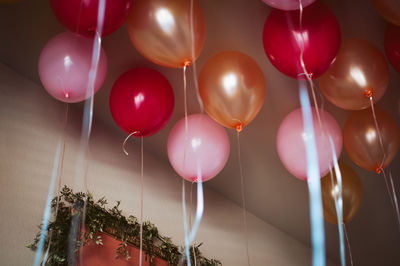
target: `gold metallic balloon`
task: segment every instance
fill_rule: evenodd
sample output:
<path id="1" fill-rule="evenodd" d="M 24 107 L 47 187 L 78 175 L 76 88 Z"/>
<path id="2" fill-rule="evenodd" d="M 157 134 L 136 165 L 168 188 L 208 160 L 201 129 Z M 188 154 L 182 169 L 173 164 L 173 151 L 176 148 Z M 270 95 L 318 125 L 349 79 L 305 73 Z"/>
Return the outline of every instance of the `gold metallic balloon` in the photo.
<path id="1" fill-rule="evenodd" d="M 398 151 L 400 143 L 400 132 L 395 120 L 385 111 L 375 106 L 375 110 L 378 126 L 381 134 L 384 153 L 383 153 L 380 142 L 378 132 L 376 129 L 371 108 L 355 112 L 349 117 L 345 124 L 343 134 L 344 142 L 344 146 L 349 156 L 355 164 L 367 170 L 380 173 L 381 169 L 381 163 L 383 162 L 382 168 L 383 168 L 390 164 L 396 155 Z"/>
<path id="2" fill-rule="evenodd" d="M 369 98 L 371 95 L 374 102 L 378 101 L 386 91 L 389 79 L 389 72 L 387 63 L 383 54 L 373 45 L 367 41 L 359 39 L 345 39 L 342 44 L 338 55 L 335 61 L 324 75 L 320 77 L 319 82 L 320 88 L 325 97 L 332 103 L 341 108 L 351 110 L 360 110 L 370 107 L 370 102 Z"/>
<path id="3" fill-rule="evenodd" d="M 389 22 L 396 25 L 400 26 L 400 1 L 398 0 L 372 0 L 372 2 L 375 8 L 380 15 Z"/>
<path id="4" fill-rule="evenodd" d="M 358 210 L 361 203 L 362 197 L 362 183 L 359 177 L 353 169 L 347 165 L 343 163 L 339 163 L 342 180 L 343 219 L 343 222 L 346 223 L 352 219 Z M 335 204 L 335 197 L 339 197 L 339 188 L 337 183 L 337 179 L 335 171 L 333 171 L 333 181 L 330 173 L 329 173 L 321 179 L 321 189 L 323 205 L 323 211 L 325 220 L 333 224 L 337 224 L 337 214 Z"/>
<path id="5" fill-rule="evenodd" d="M 208 114 L 223 126 L 241 131 L 247 125 L 252 121 L 260 110 L 264 101 L 266 85 L 264 77 L 260 68 L 252 58 L 242 52 L 236 51 L 224 51 L 213 56 L 206 62 L 201 71 L 199 77 L 199 93 L 205 109 Z"/>
<path id="6" fill-rule="evenodd" d="M 134 0 L 130 14 L 127 20 L 127 27 L 130 38 L 133 44 L 140 53 L 149 60 L 157 64 L 168 67 L 182 68 L 185 65 L 190 65 L 199 55 L 202 49 L 205 39 L 205 34 L 206 28 L 204 15 L 200 6 L 196 0 L 193 1 L 193 41 L 192 43 L 191 18 L 191 1 L 185 0 Z M 194 57 L 192 57 L 192 48 L 194 53 Z"/>

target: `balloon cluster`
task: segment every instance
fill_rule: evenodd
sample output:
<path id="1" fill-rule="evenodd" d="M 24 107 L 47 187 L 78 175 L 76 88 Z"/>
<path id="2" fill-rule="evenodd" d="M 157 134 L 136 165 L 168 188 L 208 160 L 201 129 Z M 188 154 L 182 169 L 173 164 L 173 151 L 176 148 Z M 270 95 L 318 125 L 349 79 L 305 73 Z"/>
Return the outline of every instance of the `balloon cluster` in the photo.
<path id="1" fill-rule="evenodd" d="M 389 80 L 389 68 L 384 56 L 373 44 L 361 39 L 341 39 L 339 25 L 333 13 L 321 2 L 310 1 L 286 0 L 280 1 L 262 0 L 274 8 L 266 20 L 263 33 L 263 41 L 265 53 L 274 67 L 287 76 L 301 80 L 305 78 L 318 79 L 321 91 L 327 100 L 340 108 L 357 111 L 348 118 L 343 131 L 343 141 L 345 149 L 354 163 L 367 170 L 379 172 L 393 160 L 400 146 L 400 131 L 394 119 L 386 112 L 373 106 L 385 93 Z M 291 174 L 302 180 L 307 180 L 307 168 L 305 142 L 308 137 L 303 127 L 302 109 L 298 109 L 288 114 L 279 127 L 276 143 L 278 154 L 283 164 Z M 342 133 L 334 118 L 325 111 L 314 108 L 312 113 L 320 176 L 327 175 L 333 167 L 333 159 L 331 143 L 338 158 L 342 148 Z M 374 6 L 384 18 L 395 25 L 389 25 L 385 35 L 385 52 L 393 67 L 400 73 L 400 2 L 396 0 L 372 0 Z M 355 173 L 347 166 L 340 164 L 343 182 L 344 223 L 352 218 L 359 206 L 361 198 L 361 183 Z M 328 221 L 336 223 L 335 195 L 332 191 L 337 188 L 336 176 L 331 178 L 329 174 L 321 180 L 325 216 Z"/>
<path id="2" fill-rule="evenodd" d="M 307 77 L 318 81 L 323 95 L 333 104 L 343 109 L 357 111 L 350 116 L 344 128 L 343 135 L 335 119 L 327 112 L 317 107 L 312 109 L 316 145 L 319 158 L 320 177 L 326 175 L 333 166 L 332 146 L 338 158 L 342 149 L 342 142 L 351 159 L 362 168 L 378 172 L 392 161 L 400 145 L 400 131 L 393 118 L 378 107 L 374 113 L 369 108 L 383 96 L 388 86 L 389 70 L 384 55 L 371 43 L 358 39 L 342 39 L 339 24 L 333 12 L 318 0 L 262 0 L 274 8 L 266 20 L 262 36 L 265 53 L 274 67 L 287 76 L 301 80 Z M 252 58 L 240 51 L 222 51 L 208 59 L 201 70 L 198 81 L 200 98 L 208 115 L 195 114 L 177 122 L 171 131 L 168 140 L 168 157 L 173 167 L 179 175 L 190 181 L 209 180 L 218 174 L 224 166 L 229 155 L 229 142 L 224 126 L 239 132 L 253 121 L 262 108 L 266 91 L 266 84 L 262 70 Z M 147 59 L 158 65 L 174 68 L 185 68 L 194 63 L 201 53 L 205 40 L 206 27 L 204 15 L 198 1 L 177 0 L 173 1 L 153 0 L 103 0 L 106 1 L 102 37 L 111 34 L 127 20 L 127 30 L 133 46 Z M 97 30 L 99 0 L 49 0 L 55 16 L 68 31 L 52 38 L 43 49 L 39 59 L 39 75 L 45 89 L 56 99 L 69 103 L 82 101 L 94 95 L 87 92 L 91 61 L 93 38 L 100 37 Z M 168 123 L 174 109 L 174 92 L 168 80 L 159 72 L 148 68 L 134 68 L 122 74 L 113 85 L 110 96 L 110 111 L 117 125 L 126 133 L 139 137 L 151 136 L 159 131 Z M 289 113 L 282 122 L 278 131 L 276 143 L 279 156 L 284 166 L 296 177 L 303 180 L 307 180 L 307 170 L 305 140 L 309 138 L 304 129 L 301 108 Z M 372 1 L 379 14 L 395 25 L 388 25 L 385 37 L 385 52 L 391 64 L 400 72 L 400 4 L 395 0 Z M 102 86 L 107 72 L 107 57 L 101 48 L 94 85 L 93 94 Z M 345 194 L 347 184 L 356 184 L 353 173 L 343 165 L 343 185 Z M 360 185 L 355 186 L 349 185 L 349 191 L 361 191 Z M 359 200 L 361 193 L 353 192 Z M 345 214 L 345 222 L 352 214 Z"/>

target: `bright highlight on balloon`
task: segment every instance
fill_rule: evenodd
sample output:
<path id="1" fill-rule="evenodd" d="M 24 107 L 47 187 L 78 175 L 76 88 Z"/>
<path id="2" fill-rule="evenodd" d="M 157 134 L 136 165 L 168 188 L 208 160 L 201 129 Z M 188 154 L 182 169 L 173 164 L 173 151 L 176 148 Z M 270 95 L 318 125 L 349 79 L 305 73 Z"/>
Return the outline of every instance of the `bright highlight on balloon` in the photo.
<path id="1" fill-rule="evenodd" d="M 165 33 L 169 34 L 172 32 L 175 25 L 175 22 L 173 17 L 169 10 L 165 8 L 162 8 L 157 11 L 156 12 L 156 18 L 158 22 L 158 23 Z"/>
<path id="2" fill-rule="evenodd" d="M 366 79 L 362 71 L 358 67 L 354 67 L 350 69 L 350 74 L 351 76 L 354 80 L 359 86 L 364 87 L 367 85 Z"/>
<path id="3" fill-rule="evenodd" d="M 229 95 L 233 96 L 237 91 L 235 87 L 237 86 L 237 78 L 235 74 L 233 73 L 229 73 L 223 77 L 223 81 L 222 81 L 225 92 Z"/>

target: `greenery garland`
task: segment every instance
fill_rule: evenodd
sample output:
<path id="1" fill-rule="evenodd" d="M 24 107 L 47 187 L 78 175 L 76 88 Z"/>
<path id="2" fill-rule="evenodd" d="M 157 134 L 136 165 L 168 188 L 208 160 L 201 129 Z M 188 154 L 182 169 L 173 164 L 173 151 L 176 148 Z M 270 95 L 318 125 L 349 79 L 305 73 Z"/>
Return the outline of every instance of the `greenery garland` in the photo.
<path id="1" fill-rule="evenodd" d="M 128 260 L 130 259 L 129 253 L 127 249 L 128 244 L 139 247 L 139 237 L 140 225 L 137 218 L 133 216 L 125 217 L 119 207 L 120 201 L 110 209 L 106 208 L 107 200 L 103 197 L 96 201 L 91 193 L 74 193 L 71 188 L 64 186 L 60 192 L 60 196 L 56 197 L 52 200 L 52 211 L 55 216 L 49 224 L 45 240 L 45 250 L 49 247 L 45 265 L 52 266 L 56 266 L 76 264 L 76 253 L 82 246 L 92 243 L 99 245 L 103 245 L 100 233 L 101 232 L 110 234 L 121 242 L 116 251 L 116 257 L 123 257 Z M 150 265 L 154 265 L 153 258 L 158 257 L 167 261 L 169 265 L 177 265 L 183 254 L 183 248 L 173 244 L 170 238 L 159 235 L 157 227 L 153 224 L 147 221 L 143 223 L 143 249 L 146 254 L 146 259 L 150 259 Z M 203 266 L 218 266 L 223 265 L 217 260 L 204 258 L 201 254 L 199 247 L 203 244 L 199 244 L 190 249 L 192 265 L 194 262 L 194 253 L 196 257 L 196 264 Z M 78 237 L 73 238 L 74 247 L 68 255 L 68 247 L 68 238 L 75 232 Z M 33 243 L 26 247 L 36 251 L 40 236 L 40 230 L 34 239 Z M 86 232 L 80 232 L 82 216 L 85 212 L 85 220 Z"/>

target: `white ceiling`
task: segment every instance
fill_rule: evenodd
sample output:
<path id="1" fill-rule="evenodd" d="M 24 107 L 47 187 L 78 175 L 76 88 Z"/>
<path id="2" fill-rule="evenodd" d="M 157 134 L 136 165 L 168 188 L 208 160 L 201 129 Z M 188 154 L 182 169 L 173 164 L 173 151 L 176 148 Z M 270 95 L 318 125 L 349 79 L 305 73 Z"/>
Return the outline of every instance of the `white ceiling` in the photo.
<path id="1" fill-rule="evenodd" d="M 222 50 L 239 50 L 246 53 L 255 59 L 263 70 L 267 85 L 266 100 L 260 113 L 256 118 L 241 134 L 242 156 L 245 180 L 245 191 L 248 210 L 260 218 L 288 233 L 302 242 L 309 244 L 310 231 L 309 226 L 308 197 L 306 183 L 295 178 L 288 173 L 280 162 L 275 147 L 275 139 L 278 126 L 287 113 L 299 106 L 297 82 L 283 75 L 272 66 L 265 55 L 262 44 L 262 30 L 266 19 L 271 9 L 260 0 L 199 0 L 205 14 L 207 26 L 207 35 L 204 49 L 197 62 L 197 72 L 209 57 Z M 347 224 L 355 265 L 400 265 L 400 236 L 382 177 L 367 172 L 349 163 L 361 175 L 364 191 L 364 198 L 358 213 L 352 221 Z M 47 0 L 26 0 L 20 3 L 0 7 L 0 60 L 35 82 L 40 83 L 37 72 L 37 62 L 41 49 L 49 38 L 64 30 L 56 20 L 51 11 Z M 176 100 L 176 106 L 170 122 L 162 131 L 155 135 L 145 139 L 145 149 L 167 163 L 166 144 L 168 133 L 177 120 L 183 117 L 183 89 L 182 74 L 180 70 L 163 68 L 146 61 L 132 46 L 124 27 L 104 40 L 104 48 L 108 57 L 109 71 L 105 84 L 95 97 L 95 123 L 102 123 L 109 127 L 122 142 L 125 135 L 117 127 L 112 120 L 108 106 L 108 96 L 113 83 L 121 73 L 131 68 L 145 66 L 157 69 L 167 77 L 174 89 Z M 368 0 L 326 0 L 325 2 L 335 13 L 341 26 L 343 37 L 360 37 L 370 41 L 383 51 L 383 42 L 385 23 L 377 14 Z M 237 203 L 241 203 L 237 158 L 236 135 L 229 129 L 231 141 L 231 155 L 225 169 L 214 179 L 206 183 L 214 190 Z M 387 110 L 399 121 L 398 104 L 400 93 L 400 75 L 391 67 L 389 89 L 378 105 Z M 327 251 L 329 257 L 338 261 L 337 227 L 326 223 Z M 189 86 L 188 101 L 189 113 L 195 113 L 200 111 L 193 85 L 193 77 L 190 69 L 188 82 Z M 342 127 L 349 112 L 341 110 L 324 101 L 325 108 L 335 116 Z M 397 181 L 400 176 L 400 159 L 398 155 L 390 167 Z M 343 154 L 344 161 L 349 161 L 347 155 Z"/>

